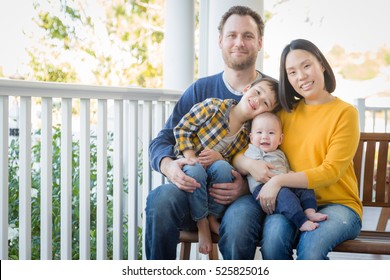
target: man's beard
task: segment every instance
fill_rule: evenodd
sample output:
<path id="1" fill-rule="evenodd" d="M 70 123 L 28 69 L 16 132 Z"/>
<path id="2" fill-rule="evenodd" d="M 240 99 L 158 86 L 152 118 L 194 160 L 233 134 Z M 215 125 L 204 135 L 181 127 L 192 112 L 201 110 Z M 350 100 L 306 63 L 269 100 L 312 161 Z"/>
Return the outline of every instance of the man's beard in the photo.
<path id="1" fill-rule="evenodd" d="M 242 59 L 238 60 L 231 57 L 228 52 L 223 52 L 223 59 L 226 65 L 230 68 L 236 70 L 244 70 L 255 65 L 257 56 L 256 55 L 252 55 L 243 60 Z"/>

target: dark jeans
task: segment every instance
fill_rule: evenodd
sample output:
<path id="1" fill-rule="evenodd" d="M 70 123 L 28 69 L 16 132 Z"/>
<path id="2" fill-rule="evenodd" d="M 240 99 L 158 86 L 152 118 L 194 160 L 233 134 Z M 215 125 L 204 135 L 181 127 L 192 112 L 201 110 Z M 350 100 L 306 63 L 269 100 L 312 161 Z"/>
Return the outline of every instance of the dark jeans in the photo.
<path id="1" fill-rule="evenodd" d="M 276 202 L 275 214 L 282 214 L 291 221 L 299 228 L 303 225 L 302 224 L 308 220 L 306 216 L 303 211 L 309 208 L 317 209 L 315 195 L 313 190 L 306 189 L 302 189 L 288 188 L 284 187 L 279 191 Z M 263 185 L 264 184 L 259 184 L 253 193 L 253 197 L 256 199 Z"/>

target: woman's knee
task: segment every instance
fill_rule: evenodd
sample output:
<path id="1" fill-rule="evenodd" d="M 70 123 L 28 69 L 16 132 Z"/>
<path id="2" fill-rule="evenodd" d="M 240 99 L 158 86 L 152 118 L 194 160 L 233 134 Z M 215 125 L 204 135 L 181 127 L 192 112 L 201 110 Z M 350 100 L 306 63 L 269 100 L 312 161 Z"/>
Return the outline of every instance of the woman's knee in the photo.
<path id="1" fill-rule="evenodd" d="M 319 227 L 315 230 L 310 232 L 306 232 L 301 235 L 297 249 L 297 259 L 328 259 L 328 253 L 332 251 L 332 249 L 340 243 L 348 239 L 352 239 L 356 237 L 360 231 L 361 227 L 361 222 L 359 216 L 351 209 L 345 206 L 337 204 L 332 204 L 324 207 L 320 207 L 320 212 L 328 215 L 328 219 L 319 223 Z M 316 247 L 312 245 L 316 243 Z"/>

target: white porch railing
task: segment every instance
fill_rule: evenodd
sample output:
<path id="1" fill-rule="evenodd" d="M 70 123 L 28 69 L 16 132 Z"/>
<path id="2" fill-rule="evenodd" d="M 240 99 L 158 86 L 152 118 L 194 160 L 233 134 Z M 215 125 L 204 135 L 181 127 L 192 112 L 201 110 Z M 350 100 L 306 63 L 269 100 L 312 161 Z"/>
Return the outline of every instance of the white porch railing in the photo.
<path id="1" fill-rule="evenodd" d="M 96 194 L 97 198 L 96 229 L 96 259 L 107 259 L 107 232 L 112 230 L 112 259 L 123 259 L 124 246 L 123 241 L 124 217 L 126 217 L 128 230 L 127 259 L 137 259 L 137 228 L 142 226 L 141 214 L 145 207 L 145 199 L 152 185 L 160 185 L 163 181 L 163 177 L 150 170 L 148 156 L 148 146 L 150 141 L 162 127 L 180 94 L 174 91 L 125 87 L 108 87 L 6 80 L 0 80 L 0 173 L 1 199 L 0 219 L 1 229 L 0 236 L 1 246 L 0 259 L 7 259 L 9 246 L 8 221 L 8 158 L 9 136 L 9 118 L 14 108 L 9 100 L 18 98 L 19 153 L 19 224 L 18 229 L 19 259 L 30 259 L 32 255 L 31 248 L 32 237 L 31 220 L 31 180 L 33 131 L 41 128 L 41 155 L 40 167 L 41 173 L 40 196 L 40 236 L 36 237 L 40 239 L 40 259 L 52 259 L 52 231 L 53 221 L 52 210 L 52 143 L 53 139 L 52 128 L 55 121 L 53 101 L 60 97 L 61 149 L 61 179 L 60 186 L 61 194 L 60 237 L 61 241 L 60 259 L 72 259 L 72 213 L 74 209 L 72 191 L 72 140 L 77 137 L 79 141 L 79 259 L 90 259 L 91 224 L 90 199 L 91 194 L 90 171 L 90 150 L 91 130 L 96 130 L 97 162 L 97 173 Z M 107 161 L 108 157 L 107 136 L 109 132 L 113 133 L 112 163 L 113 167 L 113 225 L 107 225 Z M 142 150 L 142 185 L 139 184 L 139 155 Z M 80 101 L 79 116 L 71 114 L 75 107 L 75 101 Z M 124 180 L 127 180 L 128 190 L 127 196 L 123 190 Z M 33 110 L 40 114 L 40 120 L 34 120 Z M 97 109 L 97 121 L 92 117 Z M 32 100 L 38 100 L 37 106 Z M 97 107 L 90 105 L 97 103 Z"/>
<path id="2" fill-rule="evenodd" d="M 151 186 L 157 186 L 164 182 L 164 178 L 149 168 L 148 149 L 150 141 L 163 126 L 180 94 L 174 91 L 125 87 L 109 87 L 7 80 L 0 80 L 0 224 L 1 228 L 0 235 L 1 246 L 0 259 L 9 259 L 9 191 L 8 164 L 10 139 L 9 130 L 13 133 L 18 130 L 19 148 L 19 188 L 18 195 L 19 219 L 17 240 L 19 248 L 17 259 L 32 259 L 32 239 L 38 238 L 40 243 L 39 259 L 74 259 L 74 250 L 72 246 L 75 238 L 72 234 L 72 212 L 79 208 L 78 259 L 91 259 L 91 217 L 96 215 L 96 235 L 94 239 L 96 250 L 96 259 L 108 259 L 107 251 L 111 250 L 113 259 L 137 259 L 138 254 L 137 237 L 138 227 L 143 228 L 142 214 L 145 208 L 145 201 Z M 31 179 L 33 160 L 31 155 L 34 141 L 41 141 L 40 159 L 40 236 L 32 236 L 31 205 L 32 184 Z M 53 164 L 52 144 L 53 140 L 52 127 L 58 123 L 61 128 L 61 146 L 60 217 L 53 217 Z M 75 208 L 72 190 L 75 186 L 72 180 L 72 143 L 76 138 L 79 142 L 79 180 L 78 191 L 79 207 Z M 91 155 L 90 144 L 92 138 L 96 139 L 97 153 L 96 184 L 96 213 L 91 213 L 91 196 L 95 194 L 91 187 Z M 373 108 L 366 108 L 363 100 L 356 101 L 361 115 L 361 126 L 368 128 L 367 121 L 378 123 L 368 112 Z M 60 251 L 53 257 L 53 219 L 60 220 Z M 108 171 L 107 160 L 112 160 L 112 209 L 108 209 L 107 202 L 111 197 L 107 189 Z M 381 131 L 389 131 L 387 118 L 390 108 L 374 108 L 381 116 L 384 127 Z M 107 136 L 111 131 L 113 135 L 112 151 L 109 150 Z M 42 129 L 39 138 L 35 140 L 33 133 L 37 128 Z M 112 248 L 108 248 L 108 234 L 109 230 L 112 238 Z M 113 211 L 111 224 L 106 223 L 109 211 Z M 55 114 L 58 102 L 60 108 L 59 115 Z M 17 125 L 10 123 L 12 118 L 17 119 Z M 79 114 L 72 114 L 73 110 L 79 110 Z M 376 131 L 378 126 L 374 125 L 372 131 Z M 127 194 L 123 189 L 127 183 Z M 125 246 L 128 255 L 123 254 Z M 142 153 L 142 161 L 138 158 Z M 124 231 L 127 227 L 126 239 Z"/>
<path id="3" fill-rule="evenodd" d="M 355 105 L 359 112 L 360 126 L 362 131 L 371 132 L 389 132 L 390 130 L 390 96 L 386 98 L 371 98 L 365 99 L 361 98 L 355 100 Z M 387 101 L 380 106 L 373 106 L 367 105 L 367 100 L 372 99 L 382 101 Z"/>

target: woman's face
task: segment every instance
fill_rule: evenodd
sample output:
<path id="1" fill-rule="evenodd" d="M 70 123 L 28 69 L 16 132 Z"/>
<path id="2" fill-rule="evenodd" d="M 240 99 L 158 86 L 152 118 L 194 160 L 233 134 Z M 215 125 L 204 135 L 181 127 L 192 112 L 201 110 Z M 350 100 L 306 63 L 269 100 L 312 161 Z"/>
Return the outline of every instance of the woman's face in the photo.
<path id="1" fill-rule="evenodd" d="M 310 52 L 303 50 L 292 50 L 287 54 L 286 59 L 285 67 L 289 81 L 295 91 L 301 95 L 305 100 L 306 104 L 320 104 L 324 97 L 330 96 L 326 90 L 325 87 L 324 73 L 325 69 L 315 56 Z"/>

